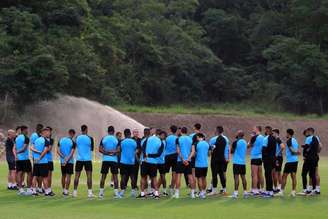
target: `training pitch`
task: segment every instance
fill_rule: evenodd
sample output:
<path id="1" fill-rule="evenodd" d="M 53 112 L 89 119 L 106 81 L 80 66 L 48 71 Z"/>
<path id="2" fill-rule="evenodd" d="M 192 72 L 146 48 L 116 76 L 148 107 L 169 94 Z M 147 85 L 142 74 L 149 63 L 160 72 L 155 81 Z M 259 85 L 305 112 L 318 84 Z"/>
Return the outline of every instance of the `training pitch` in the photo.
<path id="1" fill-rule="evenodd" d="M 188 195 L 189 190 L 183 189 L 180 193 L 180 200 L 174 200 L 169 198 L 138 200 L 129 197 L 130 191 L 126 192 L 126 197 L 118 200 L 113 198 L 113 190 L 106 185 L 105 197 L 102 201 L 95 197 L 92 201 L 87 199 L 86 182 L 85 174 L 82 174 L 78 194 L 78 198 L 63 198 L 61 194 L 60 181 L 60 168 L 58 163 L 56 163 L 53 181 L 53 189 L 56 194 L 56 197 L 27 197 L 17 196 L 15 191 L 7 191 L 6 187 L 7 165 L 4 161 L 0 163 L 0 219 L 14 219 L 18 218 L 27 219 L 49 218 L 72 219 L 90 219 L 105 218 L 126 219 L 130 218 L 151 219 L 173 218 L 178 219 L 189 218 L 242 219 L 248 218 L 271 219 L 284 218 L 292 219 L 296 218 L 313 219 L 328 219 L 328 157 L 323 157 L 320 162 L 321 188 L 321 195 L 304 197 L 300 196 L 293 198 L 289 196 L 291 182 L 289 178 L 284 198 L 267 199 L 263 198 L 252 198 L 244 199 L 241 197 L 235 200 L 230 198 L 217 196 L 208 198 L 204 200 L 197 199 L 191 200 Z M 94 194 L 98 196 L 100 163 L 94 162 L 93 185 Z M 232 167 L 229 163 L 228 172 L 228 193 L 233 192 Z M 297 192 L 301 191 L 301 179 L 300 175 L 302 162 L 298 168 L 298 179 Z M 247 165 L 247 170 L 248 190 L 250 183 L 250 169 Z M 210 172 L 208 175 L 208 182 L 210 182 Z"/>

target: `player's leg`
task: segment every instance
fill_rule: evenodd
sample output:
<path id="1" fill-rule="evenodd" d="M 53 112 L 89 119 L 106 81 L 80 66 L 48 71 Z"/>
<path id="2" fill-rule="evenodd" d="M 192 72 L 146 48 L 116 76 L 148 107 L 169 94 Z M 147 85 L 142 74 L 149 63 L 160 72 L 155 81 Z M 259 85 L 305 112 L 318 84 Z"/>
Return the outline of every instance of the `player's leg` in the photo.
<path id="1" fill-rule="evenodd" d="M 73 197 L 77 197 L 77 191 L 79 183 L 80 175 L 81 177 L 81 172 L 83 168 L 83 163 L 81 161 L 77 161 L 75 166 L 75 170 L 74 185 L 74 189 L 72 195 Z"/>
<path id="2" fill-rule="evenodd" d="M 307 161 L 305 160 L 302 167 L 302 174 L 301 172 L 302 177 L 303 193 L 307 193 L 310 191 L 308 191 L 309 189 L 307 183 L 307 177 L 309 170 L 309 166 Z"/>
<path id="3" fill-rule="evenodd" d="M 235 198 L 239 197 L 238 196 L 239 181 L 239 174 L 234 174 L 234 192 L 232 197 Z"/>
<path id="4" fill-rule="evenodd" d="M 218 173 L 219 175 L 222 188 L 220 191 L 221 194 L 225 194 L 226 192 L 226 180 L 224 172 L 225 172 L 225 164 L 226 166 L 225 162 L 221 162 L 217 165 L 219 165 L 218 168 Z"/>
<path id="5" fill-rule="evenodd" d="M 245 174 L 241 174 L 241 178 L 243 187 L 244 197 L 246 198 L 248 196 L 247 189 L 247 182 Z"/>
<path id="6" fill-rule="evenodd" d="M 217 192 L 218 178 L 217 179 L 218 172 L 218 163 L 213 161 L 211 161 L 211 168 L 212 184 L 212 192 L 208 194 L 211 195 L 215 195 L 219 192 Z"/>
<path id="7" fill-rule="evenodd" d="M 257 165 L 251 165 L 251 172 L 252 184 L 252 188 L 251 192 L 255 195 L 259 194 L 258 193 L 258 185 L 259 179 L 258 181 L 259 173 L 259 166 Z"/>
<path id="8" fill-rule="evenodd" d="M 114 183 L 114 192 L 115 198 L 120 198 L 120 195 L 118 189 L 119 185 L 118 187 L 118 163 L 114 162 L 112 162 L 111 161 L 110 166 L 112 177 L 112 179 Z M 127 179 L 128 181 L 128 176 Z M 127 185 L 127 182 L 126 183 Z"/>

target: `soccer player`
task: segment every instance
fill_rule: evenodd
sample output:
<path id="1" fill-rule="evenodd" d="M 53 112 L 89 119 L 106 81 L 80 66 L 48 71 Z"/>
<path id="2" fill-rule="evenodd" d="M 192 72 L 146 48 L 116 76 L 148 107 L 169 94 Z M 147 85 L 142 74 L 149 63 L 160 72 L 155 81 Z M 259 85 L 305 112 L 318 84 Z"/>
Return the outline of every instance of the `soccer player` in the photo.
<path id="1" fill-rule="evenodd" d="M 49 190 L 53 193 L 51 186 L 52 186 L 52 173 L 54 169 L 53 158 L 52 151 L 54 144 L 54 139 L 52 137 L 52 133 L 53 129 L 49 126 L 47 127 L 50 132 L 49 138 L 46 140 L 48 140 L 50 144 L 49 145 L 47 154 L 46 154 L 48 162 L 49 167 L 48 168 L 48 175 L 47 180 L 48 178 L 48 184 Z"/>
<path id="2" fill-rule="evenodd" d="M 281 190 L 278 194 L 278 196 L 282 196 L 284 195 L 284 191 L 286 184 L 288 175 L 290 174 L 291 175 L 292 183 L 292 189 L 291 196 L 294 197 L 296 196 L 296 191 L 297 180 L 296 175 L 298 163 L 298 155 L 299 153 L 297 140 L 293 137 L 294 133 L 293 129 L 287 129 L 286 134 L 287 132 L 286 152 L 286 162 L 283 173 L 282 180 L 282 186 Z"/>
<path id="3" fill-rule="evenodd" d="M 71 177 L 73 173 L 74 167 L 74 153 L 76 148 L 76 144 L 73 139 L 75 135 L 75 130 L 71 128 L 68 132 L 68 136 L 66 137 L 61 138 L 59 142 L 58 143 L 59 150 L 57 150 L 57 154 L 58 154 L 60 158 L 61 170 L 62 175 L 61 180 L 63 193 L 61 193 L 65 196 L 69 196 L 69 189 L 71 181 Z"/>
<path id="4" fill-rule="evenodd" d="M 172 174 L 170 186 L 170 195 L 173 195 L 174 193 L 175 184 L 176 180 L 176 175 L 177 155 L 177 149 L 176 145 L 177 133 L 177 126 L 173 125 L 170 128 L 170 130 L 171 134 L 167 136 L 166 140 L 165 155 L 165 172 L 168 173 L 169 173 L 171 169 L 172 173 Z"/>
<path id="5" fill-rule="evenodd" d="M 36 190 L 37 182 L 39 177 L 41 178 L 45 192 L 45 196 L 53 196 L 55 195 L 51 190 L 49 187 L 49 179 L 48 181 L 49 167 L 47 153 L 49 149 L 50 145 L 50 141 L 49 141 L 51 133 L 51 131 L 48 126 L 47 128 L 42 129 L 41 135 L 42 136 L 35 140 L 33 150 L 32 148 L 33 153 L 32 154 L 34 163 L 33 168 L 33 195 L 38 195 L 37 191 Z"/>
<path id="6" fill-rule="evenodd" d="M 254 134 L 251 138 L 250 142 L 248 144 L 248 148 L 251 148 L 250 155 L 251 163 L 251 167 L 252 187 L 251 192 L 254 196 L 259 195 L 261 189 L 261 185 L 263 184 L 262 163 L 262 151 L 264 136 L 261 134 L 262 128 L 261 126 L 255 126 L 254 129 Z"/>
<path id="7" fill-rule="evenodd" d="M 81 173 L 82 170 L 85 169 L 87 177 L 88 197 L 89 198 L 93 198 L 94 196 L 92 190 L 92 152 L 94 149 L 94 141 L 92 137 L 88 135 L 88 128 L 86 125 L 82 125 L 81 128 L 81 135 L 77 136 L 76 141 L 77 158 L 76 161 L 75 168 L 74 189 L 72 195 L 73 197 L 77 197 L 77 190 Z"/>
<path id="8" fill-rule="evenodd" d="M 192 138 L 186 134 L 188 131 L 186 127 L 182 127 L 181 132 L 182 135 L 178 138 L 177 139 L 176 143 L 178 156 L 176 172 L 177 176 L 176 177 L 176 189 L 175 194 L 172 198 L 179 198 L 179 192 L 181 184 L 181 178 L 182 174 L 183 174 L 187 175 L 189 184 L 190 184 L 191 190 L 191 198 L 195 198 L 195 183 L 194 178 L 192 175 L 192 166 L 191 161 L 194 156 L 195 152 L 195 145 L 192 144 Z"/>
<path id="9" fill-rule="evenodd" d="M 247 183 L 245 175 L 246 173 L 246 162 L 247 144 L 246 140 L 244 138 L 244 132 L 240 129 L 237 133 L 236 139 L 233 143 L 231 147 L 232 160 L 233 164 L 234 184 L 234 192 L 232 196 L 230 197 L 237 198 L 238 198 L 239 179 L 239 175 L 242 181 L 244 194 L 243 194 L 245 198 L 248 197 L 247 187 Z"/>
<path id="10" fill-rule="evenodd" d="M 276 151 L 276 146 L 277 142 L 275 137 L 273 136 L 272 127 L 266 125 L 265 130 L 266 136 L 264 139 L 263 144 L 262 155 L 265 173 L 266 188 L 266 192 L 262 196 L 265 197 L 269 198 L 273 197 L 273 170 L 275 157 Z"/>
<path id="11" fill-rule="evenodd" d="M 211 190 L 213 190 L 208 194 L 210 195 L 214 195 L 218 194 L 217 189 L 218 180 L 217 176 L 219 173 L 220 180 L 222 187 L 220 194 L 225 194 L 226 192 L 226 173 L 227 167 L 229 160 L 229 139 L 225 136 L 223 134 L 224 130 L 222 126 L 217 126 L 216 131 L 217 136 L 212 137 L 209 142 L 210 144 L 212 153 L 211 154 L 211 160 L 212 182 L 212 186 Z"/>
<path id="12" fill-rule="evenodd" d="M 310 193 L 316 194 L 316 190 L 312 191 L 310 190 L 316 189 L 317 183 L 317 178 L 316 174 L 318 163 L 319 158 L 318 156 L 319 146 L 319 142 L 318 138 L 314 135 L 314 129 L 309 127 L 306 131 L 306 135 L 305 144 L 301 147 L 303 147 L 303 151 L 304 161 L 302 172 L 303 190 L 308 194 L 312 194 Z M 311 180 L 311 187 L 310 185 L 308 189 L 306 189 L 307 181 L 307 176 L 308 172 Z"/>
<path id="13" fill-rule="evenodd" d="M 32 151 L 32 156 L 33 154 L 34 144 L 35 140 L 39 138 L 40 136 L 41 138 L 41 133 L 44 127 L 42 124 L 38 124 L 37 123 L 35 132 L 32 133 L 30 137 L 30 147 Z M 38 185 L 37 192 L 40 193 L 44 193 L 43 189 L 42 188 L 42 180 L 40 176 L 37 181 L 38 181 Z"/>
<path id="14" fill-rule="evenodd" d="M 158 185 L 157 180 L 157 170 L 158 156 L 159 158 L 164 149 L 164 145 L 162 143 L 161 139 L 157 136 L 156 135 L 156 131 L 153 127 L 150 132 L 151 132 L 151 136 L 147 138 L 145 138 L 142 144 L 142 151 L 143 155 L 141 167 L 141 192 L 138 198 L 145 198 L 145 191 L 147 183 L 147 178 L 148 176 L 151 180 L 151 184 L 154 190 L 154 195 L 155 199 L 158 199 L 159 197 Z"/>
<path id="15" fill-rule="evenodd" d="M 158 158 L 158 164 L 157 162 L 158 171 L 160 175 L 160 177 L 158 181 L 158 187 L 159 189 L 161 184 L 162 186 L 162 191 L 161 195 L 166 196 L 168 196 L 168 194 L 166 190 L 166 180 L 165 176 L 166 172 L 165 167 L 165 157 L 166 141 L 167 133 L 164 131 L 159 131 L 159 136 L 162 142 L 163 147 L 164 147 L 162 152 L 160 156 Z"/>
<path id="16" fill-rule="evenodd" d="M 18 194 L 22 195 L 27 194 L 25 195 L 32 195 L 32 191 L 31 187 L 32 181 L 32 168 L 31 163 L 29 159 L 29 138 L 27 137 L 28 133 L 28 127 L 26 126 L 21 126 L 20 129 L 20 134 L 16 137 L 15 142 L 14 149 L 14 153 L 16 161 L 17 181 L 19 192 Z M 25 194 L 25 192 L 22 185 L 23 183 L 23 174 L 26 173 L 27 175 L 27 190 Z"/>
<path id="17" fill-rule="evenodd" d="M 197 143 L 197 138 L 196 134 L 201 133 L 201 126 L 202 128 L 201 124 L 197 123 L 193 126 L 194 131 L 190 136 L 192 139 L 192 144 L 195 148 L 195 146 Z M 193 181 L 197 180 L 196 179 L 195 174 L 195 157 L 192 157 L 191 161 L 192 173 Z M 187 174 L 185 174 L 185 178 L 188 180 Z M 189 179 L 188 181 L 189 187 L 190 185 Z"/>
<path id="18" fill-rule="evenodd" d="M 15 190 L 17 189 L 16 180 L 16 171 L 15 158 L 13 150 L 14 147 L 16 134 L 15 131 L 10 129 L 7 133 L 7 138 L 5 142 L 6 158 L 6 159 L 8 166 L 8 184 L 7 188 L 10 190 Z"/>
<path id="19" fill-rule="evenodd" d="M 135 173 L 134 174 L 136 183 L 137 185 L 138 180 L 140 164 L 141 148 L 141 140 L 142 140 L 139 135 L 139 131 L 136 129 L 135 128 L 132 132 L 133 137 L 131 138 L 134 139 L 136 141 L 137 145 L 137 152 L 135 156 L 135 165 L 134 169 Z M 131 187 L 132 185 L 132 180 L 131 182 Z M 138 185 L 136 188 L 138 189 Z"/>
<path id="20" fill-rule="evenodd" d="M 285 146 L 282 142 L 279 136 L 279 129 L 273 129 L 273 135 L 276 139 L 277 144 L 276 145 L 276 152 L 274 164 L 273 178 L 274 188 L 274 193 L 278 193 L 281 189 L 282 179 L 281 173 L 283 161 L 283 152 L 285 148 Z"/>
<path id="21" fill-rule="evenodd" d="M 120 142 L 121 156 L 120 164 L 121 184 L 121 189 L 120 196 L 123 197 L 126 189 L 129 178 L 131 179 L 131 186 L 132 188 L 131 193 L 131 197 L 135 197 L 136 195 L 137 183 L 135 167 L 136 168 L 135 162 L 137 152 L 138 154 L 138 149 L 137 142 L 132 138 L 131 137 L 131 133 L 130 129 L 126 129 L 125 128 L 124 133 L 125 138 Z"/>
<path id="22" fill-rule="evenodd" d="M 110 168 L 110 170 L 112 175 L 112 177 L 114 184 L 114 192 L 115 198 L 120 198 L 120 195 L 118 189 L 118 155 L 120 151 L 119 144 L 119 142 L 115 135 L 115 130 L 113 126 L 109 126 L 108 129 L 108 135 L 104 137 L 103 138 L 100 143 L 99 150 L 99 152 L 103 154 L 103 158 L 101 170 L 101 176 L 100 185 L 99 198 L 103 198 L 104 196 L 104 187 L 106 178 Z"/>
<path id="23" fill-rule="evenodd" d="M 197 139 L 198 144 L 197 142 L 195 149 L 196 152 L 195 157 L 195 174 L 197 179 L 199 191 L 200 191 L 199 197 L 203 199 L 206 197 L 206 179 L 208 168 L 208 158 L 210 146 L 209 145 L 204 139 L 205 139 L 205 137 L 202 133 L 198 133 L 197 135 L 196 133 Z"/>

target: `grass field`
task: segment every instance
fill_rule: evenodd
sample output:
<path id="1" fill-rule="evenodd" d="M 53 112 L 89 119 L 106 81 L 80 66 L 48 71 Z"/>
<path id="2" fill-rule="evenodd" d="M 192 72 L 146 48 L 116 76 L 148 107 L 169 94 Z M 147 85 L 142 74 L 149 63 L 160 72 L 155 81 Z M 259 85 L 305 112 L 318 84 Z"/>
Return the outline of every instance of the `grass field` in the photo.
<path id="1" fill-rule="evenodd" d="M 138 200 L 127 197 L 119 200 L 113 200 L 113 191 L 107 187 L 105 200 L 88 200 L 86 197 L 86 182 L 84 173 L 82 176 L 81 186 L 79 188 L 78 198 L 64 198 L 60 195 L 61 191 L 60 186 L 60 173 L 58 164 L 56 164 L 54 175 L 54 192 L 58 194 L 53 198 L 39 197 L 25 197 L 17 196 L 15 192 L 6 190 L 6 182 L 7 166 L 3 161 L 0 166 L 0 171 L 1 175 L 0 182 L 1 186 L 0 193 L 0 219 L 36 219 L 40 218 L 81 219 L 116 218 L 114 219 L 125 218 L 123 219 L 133 218 L 152 219 L 173 218 L 180 219 L 189 218 L 242 219 L 248 218 L 257 219 L 274 219 L 278 218 L 299 219 L 324 219 L 328 218 L 328 158 L 322 158 L 320 165 L 322 195 L 314 197 L 298 197 L 292 198 L 287 195 L 282 198 L 267 199 L 259 198 L 240 199 L 235 200 L 223 197 L 211 197 L 204 200 L 192 200 L 187 196 L 188 190 L 181 191 L 181 197 L 178 201 L 168 198 L 163 198 L 159 200 Z M 94 193 L 98 194 L 99 170 L 100 163 L 95 163 L 94 170 Z M 228 188 L 229 192 L 233 191 L 232 187 L 233 183 L 231 174 L 233 165 L 229 165 L 228 174 Z M 301 163 L 299 166 L 299 173 L 298 190 L 301 191 L 301 182 L 300 177 Z M 290 179 L 285 193 L 288 194 L 290 190 Z M 250 182 L 249 167 L 247 170 L 248 176 L 248 186 Z"/>
<path id="2" fill-rule="evenodd" d="M 243 103 L 237 104 L 221 103 L 223 104 L 189 105 L 178 105 L 180 104 L 157 106 L 152 106 L 130 105 L 118 105 L 114 107 L 120 111 L 125 112 L 155 113 L 161 113 L 184 114 L 205 114 L 203 115 L 216 114 L 230 116 L 253 117 L 274 117 L 285 118 L 293 120 L 303 119 L 328 119 L 328 114 L 320 116 L 315 114 L 299 115 L 283 111 L 269 104 L 251 104 Z"/>

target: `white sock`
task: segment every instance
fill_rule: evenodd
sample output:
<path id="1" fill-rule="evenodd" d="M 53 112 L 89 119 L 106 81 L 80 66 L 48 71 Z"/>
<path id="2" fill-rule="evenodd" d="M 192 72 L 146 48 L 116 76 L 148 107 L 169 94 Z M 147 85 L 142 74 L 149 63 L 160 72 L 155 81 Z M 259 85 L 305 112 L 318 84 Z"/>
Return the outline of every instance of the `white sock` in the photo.
<path id="1" fill-rule="evenodd" d="M 140 195 L 143 196 L 145 196 L 145 192 L 142 191 Z"/>
<path id="2" fill-rule="evenodd" d="M 222 191 L 225 192 L 226 192 L 226 188 L 222 188 Z"/>
<path id="3" fill-rule="evenodd" d="M 45 189 L 45 194 L 49 194 L 51 191 L 51 189 L 49 188 L 47 189 Z"/>
<path id="4" fill-rule="evenodd" d="M 118 196 L 119 192 L 118 194 L 118 189 L 114 189 L 114 192 L 115 196 Z"/>
<path id="5" fill-rule="evenodd" d="M 277 188 L 280 190 L 281 190 L 281 184 L 279 184 Z"/>
<path id="6" fill-rule="evenodd" d="M 163 193 L 166 193 L 166 188 L 164 188 L 162 189 Z"/>
<path id="7" fill-rule="evenodd" d="M 313 186 L 312 185 L 310 186 L 309 184 L 308 189 L 308 191 L 312 191 L 313 190 Z"/>
<path id="8" fill-rule="evenodd" d="M 11 182 L 8 182 L 7 186 L 8 184 L 8 188 L 12 188 L 13 186 Z"/>
<path id="9" fill-rule="evenodd" d="M 99 193 L 101 195 L 105 194 L 104 193 L 104 188 L 100 188 Z"/>
<path id="10" fill-rule="evenodd" d="M 88 194 L 90 195 L 94 194 L 93 193 L 91 189 L 88 189 Z"/>
<path id="11" fill-rule="evenodd" d="M 34 192 L 33 191 L 32 188 L 27 188 L 27 192 L 30 193 Z"/>
<path id="12" fill-rule="evenodd" d="M 175 194 L 179 195 L 179 189 L 176 189 L 175 192 Z"/>
<path id="13" fill-rule="evenodd" d="M 154 193 L 155 196 L 159 196 L 159 193 L 156 189 Z"/>
<path id="14" fill-rule="evenodd" d="M 283 195 L 284 191 L 282 188 L 280 191 Z"/>
<path id="15" fill-rule="evenodd" d="M 320 192 L 320 186 L 316 186 L 316 189 L 314 189 L 318 192 Z"/>
<path id="16" fill-rule="evenodd" d="M 21 193 L 25 191 L 24 190 L 23 188 L 19 188 L 19 192 Z"/>
<path id="17" fill-rule="evenodd" d="M 195 193 L 195 189 L 191 189 L 191 194 L 194 194 Z"/>
<path id="18" fill-rule="evenodd" d="M 122 196 L 125 192 L 125 190 L 121 190 L 120 194 L 121 192 Z M 132 188 L 131 193 L 134 193 L 136 191 L 133 189 Z"/>
<path id="19" fill-rule="evenodd" d="M 234 195 L 238 195 L 238 191 L 234 191 Z"/>
<path id="20" fill-rule="evenodd" d="M 212 187 L 212 192 L 215 193 L 217 192 L 217 188 L 216 187 Z"/>
<path id="21" fill-rule="evenodd" d="M 64 194 L 68 194 L 68 190 L 66 189 L 63 190 Z"/>
<path id="22" fill-rule="evenodd" d="M 33 193 L 36 193 L 36 188 L 33 187 L 32 190 Z"/>
<path id="23" fill-rule="evenodd" d="M 209 190 L 213 189 L 213 185 L 212 182 L 208 188 Z"/>

